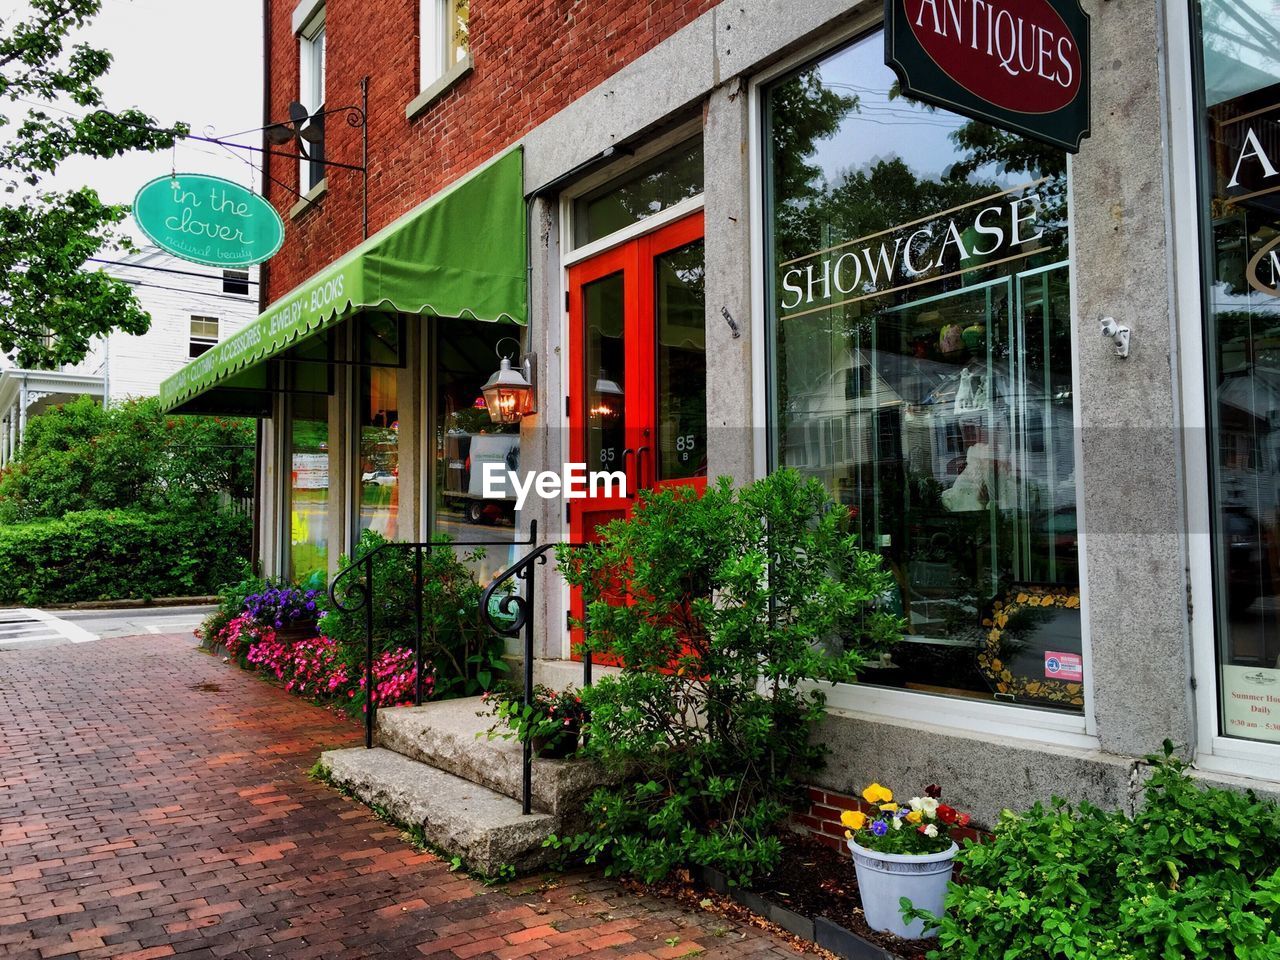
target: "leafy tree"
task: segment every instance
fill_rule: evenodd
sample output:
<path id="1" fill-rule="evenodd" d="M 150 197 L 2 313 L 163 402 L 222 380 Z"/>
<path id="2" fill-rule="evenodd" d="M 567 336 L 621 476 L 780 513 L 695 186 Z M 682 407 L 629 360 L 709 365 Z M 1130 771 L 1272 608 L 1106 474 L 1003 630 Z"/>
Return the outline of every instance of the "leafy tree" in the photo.
<path id="1" fill-rule="evenodd" d="M 249 422 L 215 417 L 165 417 L 154 398 L 121 403 L 107 409 L 87 396 L 32 418 L 17 459 L 0 474 L 0 523 L 59 517 L 76 510 L 133 509 L 156 512 L 172 508 L 197 513 L 216 512 L 220 497 L 245 498 L 253 493 L 254 435 Z"/>
<path id="2" fill-rule="evenodd" d="M 81 361 L 92 338 L 116 328 L 135 334 L 146 332 L 150 321 L 125 283 L 102 272 L 82 269 L 90 257 L 128 243 L 118 230 L 128 207 L 104 203 L 90 186 L 70 191 L 41 190 L 41 185 L 70 156 L 110 157 L 136 150 L 150 151 L 169 146 L 186 128 L 158 129 L 153 118 L 136 109 L 113 112 L 105 108 L 99 82 L 112 64 L 109 52 L 71 38 L 100 12 L 102 0 L 29 0 L 27 19 L 0 18 L 0 162 L 0 186 L 11 198 L 0 210 L 0 334 L 0 353 L 16 353 L 17 364 L 31 369 Z M 74 106 L 76 115 L 68 115 L 62 104 Z"/>

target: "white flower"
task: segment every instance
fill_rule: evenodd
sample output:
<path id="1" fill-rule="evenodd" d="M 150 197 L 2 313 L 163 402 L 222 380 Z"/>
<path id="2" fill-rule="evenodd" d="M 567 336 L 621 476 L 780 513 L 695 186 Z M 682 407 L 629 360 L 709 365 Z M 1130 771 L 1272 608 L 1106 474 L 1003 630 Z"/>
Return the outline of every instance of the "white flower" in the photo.
<path id="1" fill-rule="evenodd" d="M 913 811 L 919 812 L 922 810 L 923 802 L 922 798 L 918 797 L 914 797 L 909 801 L 909 805 Z"/>
<path id="2" fill-rule="evenodd" d="M 930 838 L 935 838 L 938 834 L 937 826 L 933 824 L 928 824 L 923 829 L 923 834 Z"/>
<path id="3" fill-rule="evenodd" d="M 931 819 L 935 817 L 940 802 L 938 799 L 926 797 L 921 800 L 921 807 L 919 808 L 923 814 Z"/>
<path id="4" fill-rule="evenodd" d="M 893 829 L 897 830 L 901 829 L 902 821 L 898 818 L 893 818 L 892 823 Z"/>

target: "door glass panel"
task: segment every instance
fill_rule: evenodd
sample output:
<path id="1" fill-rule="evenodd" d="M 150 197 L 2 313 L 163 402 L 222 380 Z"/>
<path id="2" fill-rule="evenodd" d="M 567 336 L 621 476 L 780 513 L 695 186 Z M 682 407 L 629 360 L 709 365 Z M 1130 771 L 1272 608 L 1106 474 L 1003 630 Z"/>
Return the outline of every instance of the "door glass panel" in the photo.
<path id="1" fill-rule="evenodd" d="M 625 391 L 624 278 L 621 271 L 584 285 L 582 289 L 584 325 L 587 441 L 587 470 L 621 470 L 627 467 L 623 462 L 623 452 L 626 446 L 624 412 Z"/>
<path id="2" fill-rule="evenodd" d="M 655 298 L 658 458 L 658 480 L 668 480 L 707 476 L 706 437 L 705 257 L 703 240 L 699 240 L 655 258 L 656 294 Z"/>

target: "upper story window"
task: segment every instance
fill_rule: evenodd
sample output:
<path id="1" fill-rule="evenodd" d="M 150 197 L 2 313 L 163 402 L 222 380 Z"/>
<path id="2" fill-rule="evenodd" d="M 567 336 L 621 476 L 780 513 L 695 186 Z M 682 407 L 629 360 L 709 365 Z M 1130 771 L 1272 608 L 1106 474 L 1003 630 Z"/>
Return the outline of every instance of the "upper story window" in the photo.
<path id="1" fill-rule="evenodd" d="M 469 52 L 469 0 L 420 0 L 420 86 L 424 89 L 467 61 Z"/>
<path id="2" fill-rule="evenodd" d="M 201 356 L 216 345 L 219 340 L 219 318 L 213 317 L 193 315 L 190 320 L 190 331 L 189 358 L 195 358 Z"/>
<path id="3" fill-rule="evenodd" d="M 299 35 L 299 102 L 315 117 L 308 126 L 315 131 L 305 148 L 309 158 L 300 160 L 300 173 L 299 192 L 305 194 L 318 186 L 325 176 L 324 161 L 325 155 L 323 110 L 325 105 L 326 52 L 325 8 L 321 7 L 317 14 L 304 26 Z"/>
<path id="4" fill-rule="evenodd" d="M 249 295 L 250 280 L 248 270 L 223 270 L 222 288 L 224 293 L 243 295 Z"/>
<path id="5" fill-rule="evenodd" d="M 573 219 L 574 247 L 582 247 L 643 220 L 688 199 L 701 195 L 704 188 L 703 145 L 700 137 L 685 142 L 643 163 L 619 177 L 574 200 Z"/>

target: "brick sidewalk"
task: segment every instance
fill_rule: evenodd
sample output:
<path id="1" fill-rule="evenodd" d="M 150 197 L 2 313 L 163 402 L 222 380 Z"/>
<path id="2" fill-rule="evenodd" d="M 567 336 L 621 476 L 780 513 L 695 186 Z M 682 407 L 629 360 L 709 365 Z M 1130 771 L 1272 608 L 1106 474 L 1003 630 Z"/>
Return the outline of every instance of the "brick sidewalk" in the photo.
<path id="1" fill-rule="evenodd" d="M 189 638 L 150 636 L 0 654 L 0 957 L 282 957 L 292 959 L 345 957 L 564 958 L 799 956 L 794 950 L 760 931 L 625 891 L 598 876 L 572 875 L 490 889 L 452 873 L 435 857 L 417 852 L 364 808 L 307 778 L 320 749 L 360 743 L 359 728 L 197 651 Z"/>

